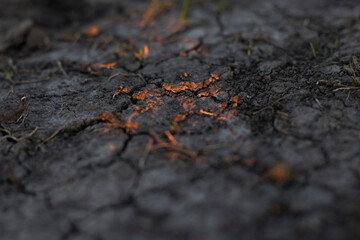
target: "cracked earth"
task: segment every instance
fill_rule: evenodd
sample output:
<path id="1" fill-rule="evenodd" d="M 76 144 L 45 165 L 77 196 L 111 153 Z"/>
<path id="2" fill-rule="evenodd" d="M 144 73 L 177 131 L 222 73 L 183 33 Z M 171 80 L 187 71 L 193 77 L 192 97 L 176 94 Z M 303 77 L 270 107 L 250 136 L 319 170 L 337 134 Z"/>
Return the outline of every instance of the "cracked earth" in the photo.
<path id="1" fill-rule="evenodd" d="M 75 239 L 360 239 L 360 111 L 360 6 L 356 0 L 195 1 L 185 11 L 181 1 L 139 1 L 95 1 L 3 0 L 0 16 L 0 239 Z"/>

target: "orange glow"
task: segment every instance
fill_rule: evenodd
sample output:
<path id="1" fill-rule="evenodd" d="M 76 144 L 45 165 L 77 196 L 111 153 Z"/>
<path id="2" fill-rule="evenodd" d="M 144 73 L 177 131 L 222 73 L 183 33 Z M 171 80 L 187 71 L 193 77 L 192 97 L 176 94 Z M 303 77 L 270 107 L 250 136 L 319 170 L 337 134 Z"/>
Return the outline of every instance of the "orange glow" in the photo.
<path id="1" fill-rule="evenodd" d="M 286 170 L 284 168 L 280 167 L 276 167 L 270 170 L 269 175 L 270 179 L 276 182 L 284 181 L 284 180 L 286 177 Z"/>
<path id="2" fill-rule="evenodd" d="M 181 122 L 185 120 L 187 116 L 186 115 L 182 115 L 178 114 L 179 115 L 176 115 L 173 121 L 177 122 Z"/>
<path id="3" fill-rule="evenodd" d="M 112 114 L 108 113 L 104 113 L 100 116 L 100 120 L 107 122 L 107 127 L 112 128 L 119 129 L 123 129 L 127 132 L 130 132 L 135 130 L 138 129 L 139 125 L 137 123 L 133 123 L 131 119 L 139 113 L 135 112 L 132 114 L 131 114 L 126 123 L 124 123 L 114 117 Z M 109 130 L 106 130 L 106 132 L 109 132 Z"/>
<path id="4" fill-rule="evenodd" d="M 139 52 L 133 52 L 134 56 L 140 61 L 142 61 L 146 59 L 149 53 L 149 49 L 147 45 L 144 46 L 144 47 L 139 50 Z"/>
<path id="5" fill-rule="evenodd" d="M 170 132 L 171 131 L 166 131 L 165 134 L 167 136 L 171 143 L 175 144 L 173 145 L 178 144 L 175 138 Z"/>
<path id="6" fill-rule="evenodd" d="M 135 106 L 135 110 L 139 113 L 143 113 L 148 111 L 151 109 L 148 107 L 142 108 L 138 106 Z"/>
<path id="7" fill-rule="evenodd" d="M 290 183 L 294 178 L 294 173 L 291 166 L 288 164 L 284 163 L 280 163 L 276 165 L 268 172 L 268 176 L 270 180 L 274 182 L 279 186 L 284 186 Z"/>
<path id="8" fill-rule="evenodd" d="M 241 101 L 238 96 L 233 97 L 231 98 L 231 102 L 235 103 L 233 105 L 234 108 L 240 106 L 238 105 L 242 102 Z"/>
<path id="9" fill-rule="evenodd" d="M 144 60 L 148 55 L 149 53 L 149 49 L 147 45 L 145 45 L 144 48 L 144 52 L 143 56 Z"/>
<path id="10" fill-rule="evenodd" d="M 121 85 L 120 90 L 119 90 L 113 95 L 113 99 L 116 95 L 117 97 L 120 93 L 124 92 L 123 93 L 129 94 L 131 91 L 131 89 L 129 88 L 125 88 L 122 86 Z"/>
<path id="11" fill-rule="evenodd" d="M 219 80 L 219 76 L 215 74 L 211 74 L 211 77 L 215 79 L 215 80 Z"/>
<path id="12" fill-rule="evenodd" d="M 193 99 L 186 99 L 185 102 L 184 102 L 181 104 L 185 111 L 189 112 L 190 111 L 194 109 L 195 107 L 196 109 L 196 105 Z"/>
<path id="13" fill-rule="evenodd" d="M 189 90 L 187 91 L 190 91 L 195 92 L 208 87 L 213 83 L 218 80 L 219 80 L 219 77 L 217 75 L 213 74 L 210 75 L 212 76 L 208 79 L 199 83 L 191 82 L 181 82 L 175 85 L 165 84 L 163 84 L 163 89 L 168 92 L 177 93 L 178 93 Z"/>
<path id="14" fill-rule="evenodd" d="M 108 128 L 116 128 L 114 129 L 122 128 L 122 126 L 123 126 L 121 122 L 112 115 L 108 113 L 104 113 L 99 117 L 101 121 L 107 122 L 107 124 L 106 124 Z M 109 132 L 109 130 L 106 131 Z"/>
<path id="15" fill-rule="evenodd" d="M 149 91 L 147 90 L 142 90 L 144 91 L 139 91 L 135 93 L 134 93 L 132 97 L 137 100 L 144 100 L 148 94 Z"/>
<path id="16" fill-rule="evenodd" d="M 196 96 L 199 97 L 207 97 L 211 94 L 207 91 L 205 91 L 200 93 Z"/>
<path id="17" fill-rule="evenodd" d="M 137 112 L 133 112 L 128 119 L 126 123 L 123 128 L 125 128 L 126 132 L 131 132 L 139 128 L 139 124 L 135 123 L 132 122 L 132 119 L 139 114 Z"/>
<path id="18" fill-rule="evenodd" d="M 137 91 L 132 94 L 132 98 L 137 100 L 142 101 L 146 104 L 146 106 L 144 110 L 140 110 L 139 112 L 144 112 L 148 110 L 157 110 L 159 105 L 163 104 L 163 96 L 162 91 L 161 91 L 154 85 L 150 85 L 151 89 L 150 90 L 146 89 L 145 90 Z"/>
<path id="19" fill-rule="evenodd" d="M 127 88 L 125 88 L 122 90 L 124 93 L 128 93 L 127 94 L 131 92 L 131 89 Z"/>
<path id="20" fill-rule="evenodd" d="M 219 104 L 221 105 L 219 107 L 221 111 L 225 110 L 228 104 L 228 103 L 224 102 L 226 103 Z"/>
<path id="21" fill-rule="evenodd" d="M 199 112 L 201 115 L 205 115 L 213 117 L 216 117 L 217 115 L 218 114 L 208 112 L 204 110 L 201 109 Z"/>
<path id="22" fill-rule="evenodd" d="M 87 36 L 92 37 L 98 35 L 99 31 L 99 28 L 97 26 L 93 26 L 89 28 L 85 33 Z"/>
<path id="23" fill-rule="evenodd" d="M 113 152 L 114 150 L 115 152 L 116 148 L 113 144 L 110 144 L 106 146 L 105 149 Z"/>
<path id="24" fill-rule="evenodd" d="M 179 56 L 185 57 L 186 55 L 187 57 L 187 53 L 183 51 L 181 51 L 180 53 L 179 51 Z"/>
<path id="25" fill-rule="evenodd" d="M 117 63 L 115 62 L 107 64 L 92 64 L 92 67 L 103 68 L 110 69 L 114 69 L 114 68 Z"/>
<path id="26" fill-rule="evenodd" d="M 222 115 L 217 118 L 220 120 L 228 121 L 231 120 L 235 115 L 236 117 L 237 111 L 235 109 L 232 110 L 223 114 L 220 114 Z"/>

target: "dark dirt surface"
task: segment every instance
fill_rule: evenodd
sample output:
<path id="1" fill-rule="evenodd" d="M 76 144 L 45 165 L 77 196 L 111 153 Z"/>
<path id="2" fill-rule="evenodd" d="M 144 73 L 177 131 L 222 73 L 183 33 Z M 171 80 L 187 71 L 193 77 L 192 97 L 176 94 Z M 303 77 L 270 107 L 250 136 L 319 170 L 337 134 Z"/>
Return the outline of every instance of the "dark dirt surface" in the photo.
<path id="1" fill-rule="evenodd" d="M 161 2 L 157 8 L 149 8 L 149 1 L 99 1 L 1 0 L 0 17 L 0 239 L 75 239 L 360 239 L 360 207 L 360 3 L 355 0 L 273 0 L 232 1 L 228 6 L 225 1 L 192 1 L 184 22 L 179 20 L 182 4 L 175 1 Z M 312 53 L 311 42 L 317 55 Z"/>

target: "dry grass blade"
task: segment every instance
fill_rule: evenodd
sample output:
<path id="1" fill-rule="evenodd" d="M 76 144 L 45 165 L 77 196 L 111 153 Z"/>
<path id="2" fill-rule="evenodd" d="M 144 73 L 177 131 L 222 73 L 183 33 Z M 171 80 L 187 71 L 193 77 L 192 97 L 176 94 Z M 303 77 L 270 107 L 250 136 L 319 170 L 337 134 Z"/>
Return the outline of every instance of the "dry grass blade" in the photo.
<path id="1" fill-rule="evenodd" d="M 149 133 L 155 140 L 158 143 L 155 147 L 154 145 L 154 149 L 165 149 L 171 152 L 175 152 L 179 154 L 179 156 L 182 156 L 188 159 L 194 159 L 198 156 L 198 152 L 196 151 L 189 150 L 188 147 L 180 143 L 175 142 L 170 140 L 170 142 L 167 142 L 161 139 L 161 138 L 156 132 L 151 129 L 150 128 Z"/>
<path id="2" fill-rule="evenodd" d="M 143 77 L 140 73 L 127 73 L 120 72 L 116 73 L 112 75 L 108 78 L 108 81 L 110 81 L 114 78 L 118 76 L 129 77 L 138 77 L 145 81 Z"/>
<path id="3" fill-rule="evenodd" d="M 0 131 L 5 133 L 8 135 L 6 135 L 0 139 L 0 141 L 4 140 L 5 139 L 10 139 L 16 142 L 20 142 L 29 138 L 33 136 L 40 128 L 41 127 L 36 127 L 33 131 L 28 134 L 18 138 L 13 136 L 10 131 L 3 128 L 0 128 Z"/>

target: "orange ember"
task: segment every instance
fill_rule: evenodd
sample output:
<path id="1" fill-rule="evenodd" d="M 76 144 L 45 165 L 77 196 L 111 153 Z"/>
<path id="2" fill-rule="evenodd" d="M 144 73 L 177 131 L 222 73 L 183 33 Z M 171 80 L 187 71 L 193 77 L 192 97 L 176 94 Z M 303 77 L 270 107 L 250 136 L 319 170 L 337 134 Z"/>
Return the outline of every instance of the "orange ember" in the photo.
<path id="1" fill-rule="evenodd" d="M 116 95 L 117 97 L 120 93 L 124 92 L 123 93 L 129 94 L 131 91 L 131 89 L 129 88 L 124 88 L 122 85 L 119 90 L 113 95 L 113 99 Z"/>
<path id="2" fill-rule="evenodd" d="M 190 74 L 186 72 L 182 75 L 186 78 L 191 77 L 191 74 Z"/>
<path id="3" fill-rule="evenodd" d="M 146 59 L 149 53 L 149 49 L 147 45 L 144 46 L 144 47 L 139 50 L 139 52 L 133 52 L 133 53 L 135 57 L 136 58 L 140 61 L 142 61 Z"/>
<path id="4" fill-rule="evenodd" d="M 131 89 L 127 88 L 125 88 L 122 90 L 124 93 L 128 93 L 127 94 L 131 92 Z"/>
<path id="5" fill-rule="evenodd" d="M 196 108 L 196 102 L 195 104 L 194 100 L 190 99 L 186 99 L 185 102 L 184 102 L 181 104 L 185 111 L 190 112 L 195 108 Z"/>
<path id="6" fill-rule="evenodd" d="M 110 69 L 114 69 L 114 68 L 117 63 L 115 62 L 107 64 L 92 64 L 92 67 L 103 68 Z"/>
<path id="7" fill-rule="evenodd" d="M 228 103 L 224 102 L 226 103 L 219 104 L 221 105 L 219 107 L 221 111 L 225 110 L 228 104 Z"/>
<path id="8" fill-rule="evenodd" d="M 234 108 L 240 106 L 238 105 L 242 102 L 241 101 L 238 96 L 233 97 L 231 98 L 231 102 L 235 103 L 233 105 Z"/>
<path id="9" fill-rule="evenodd" d="M 132 114 L 131 114 L 126 123 L 124 123 L 114 117 L 112 114 L 108 113 L 104 113 L 100 116 L 100 120 L 107 122 L 107 127 L 112 128 L 119 129 L 123 129 L 127 132 L 130 132 L 135 130 L 138 129 L 139 125 L 137 123 L 133 123 L 131 119 L 139 113 L 135 112 Z"/>
<path id="10" fill-rule="evenodd" d="M 98 35 L 99 31 L 99 28 L 97 26 L 93 26 L 89 28 L 85 33 L 87 36 L 92 37 Z"/>
<path id="11" fill-rule="evenodd" d="M 190 91 L 195 92 L 208 87 L 217 80 L 219 80 L 219 78 L 217 75 L 211 74 L 211 77 L 208 79 L 199 83 L 191 82 L 181 82 L 177 84 L 163 84 L 163 89 L 168 92 L 175 93 L 179 93 L 185 91 Z M 188 75 L 186 76 L 190 76 L 192 75 Z"/>
<path id="12" fill-rule="evenodd" d="M 218 114 L 208 112 L 202 109 L 198 112 L 202 115 L 205 115 L 213 117 L 216 117 L 217 115 Z"/>
<path id="13" fill-rule="evenodd" d="M 219 80 L 219 76 L 215 74 L 211 74 L 211 77 L 215 79 L 215 80 Z"/>
<path id="14" fill-rule="evenodd" d="M 127 132 L 131 132 L 139 128 L 139 124 L 135 123 L 132 122 L 132 119 L 139 114 L 137 112 L 133 112 L 129 117 L 125 125 L 124 126 L 124 127 L 126 131 Z"/>
<path id="15" fill-rule="evenodd" d="M 149 49 L 147 45 L 145 45 L 144 48 L 143 58 L 145 59 L 148 55 L 149 53 Z"/>
<path id="16" fill-rule="evenodd" d="M 292 167 L 288 164 L 284 163 L 280 163 L 276 165 L 271 169 L 270 170 L 268 174 L 270 180 L 277 184 L 279 186 L 285 186 L 292 182 L 294 179 L 294 175 L 295 177 Z"/>
<path id="17" fill-rule="evenodd" d="M 175 116 L 174 121 L 177 122 L 181 122 L 185 120 L 187 116 L 185 115 L 181 115 L 179 114 Z"/>
<path id="18" fill-rule="evenodd" d="M 166 131 L 165 134 L 168 138 L 170 142 L 174 144 L 174 145 L 178 144 L 175 138 L 170 132 L 171 131 Z"/>

